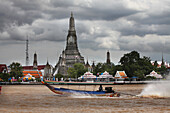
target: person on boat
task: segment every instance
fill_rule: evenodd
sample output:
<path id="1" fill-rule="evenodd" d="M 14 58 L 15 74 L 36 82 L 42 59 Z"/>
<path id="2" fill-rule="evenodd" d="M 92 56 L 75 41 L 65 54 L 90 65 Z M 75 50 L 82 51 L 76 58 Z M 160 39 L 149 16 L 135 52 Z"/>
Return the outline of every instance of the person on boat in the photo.
<path id="1" fill-rule="evenodd" d="M 99 91 L 103 91 L 103 89 L 102 85 L 100 85 L 99 90 Z"/>

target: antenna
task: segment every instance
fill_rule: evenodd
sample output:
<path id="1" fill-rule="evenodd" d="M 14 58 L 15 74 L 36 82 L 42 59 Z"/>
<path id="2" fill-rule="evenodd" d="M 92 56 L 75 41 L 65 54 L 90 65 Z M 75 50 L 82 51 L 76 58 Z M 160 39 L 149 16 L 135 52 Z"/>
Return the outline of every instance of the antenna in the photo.
<path id="1" fill-rule="evenodd" d="M 29 64 L 29 58 L 28 49 L 29 39 L 28 41 L 28 36 L 27 34 L 26 45 L 26 66 L 30 65 Z"/>

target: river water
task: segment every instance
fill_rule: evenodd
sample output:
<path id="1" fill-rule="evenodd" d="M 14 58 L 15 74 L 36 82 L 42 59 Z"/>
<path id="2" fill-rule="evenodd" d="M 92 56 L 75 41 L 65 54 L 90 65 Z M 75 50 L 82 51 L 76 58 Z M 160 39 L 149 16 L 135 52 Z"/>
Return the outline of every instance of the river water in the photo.
<path id="1" fill-rule="evenodd" d="M 4 85 L 1 92 L 0 99 L 0 112 L 3 113 L 50 113 L 48 112 L 57 113 L 92 113 L 90 112 L 97 113 L 112 113 L 116 112 L 120 113 L 123 112 L 135 113 L 133 112 L 141 113 L 139 112 L 153 113 L 157 113 L 170 112 L 170 97 L 150 97 L 144 98 L 132 96 L 124 95 L 119 96 L 121 97 L 97 97 L 93 96 L 93 97 L 85 95 L 81 95 L 63 96 L 57 95 L 52 92 L 46 87 L 42 85 Z M 147 86 L 148 85 L 112 85 L 113 89 L 116 91 L 127 93 L 135 95 L 139 95 Z M 55 85 L 55 87 L 62 87 L 74 89 L 78 89 L 95 90 L 99 87 L 98 86 L 94 87 L 95 86 L 65 86 L 61 86 Z"/>

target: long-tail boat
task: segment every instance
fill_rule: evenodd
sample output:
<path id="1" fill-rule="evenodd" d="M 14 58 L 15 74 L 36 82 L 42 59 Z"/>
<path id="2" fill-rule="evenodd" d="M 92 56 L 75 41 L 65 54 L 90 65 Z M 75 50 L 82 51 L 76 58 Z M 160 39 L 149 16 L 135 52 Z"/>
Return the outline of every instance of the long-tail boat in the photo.
<path id="1" fill-rule="evenodd" d="M 63 88 L 57 88 L 52 86 L 44 81 L 40 81 L 43 82 L 41 83 L 48 87 L 51 91 L 57 94 L 64 95 L 81 94 L 79 95 L 83 94 L 84 95 L 99 96 L 104 96 L 115 97 L 119 97 L 120 95 L 120 93 L 118 93 L 113 90 L 112 91 L 112 87 L 105 87 L 105 90 L 103 90 L 102 85 L 100 85 L 99 90 L 95 91 L 78 90 Z"/>

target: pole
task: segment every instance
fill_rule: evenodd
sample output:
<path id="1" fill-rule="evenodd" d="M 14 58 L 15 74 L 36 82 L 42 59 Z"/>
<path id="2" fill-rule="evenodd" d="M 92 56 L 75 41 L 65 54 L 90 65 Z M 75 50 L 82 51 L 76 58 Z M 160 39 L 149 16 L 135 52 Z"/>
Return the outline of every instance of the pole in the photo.
<path id="1" fill-rule="evenodd" d="M 0 93 L 1 95 L 1 90 L 2 86 L 0 86 Z"/>

